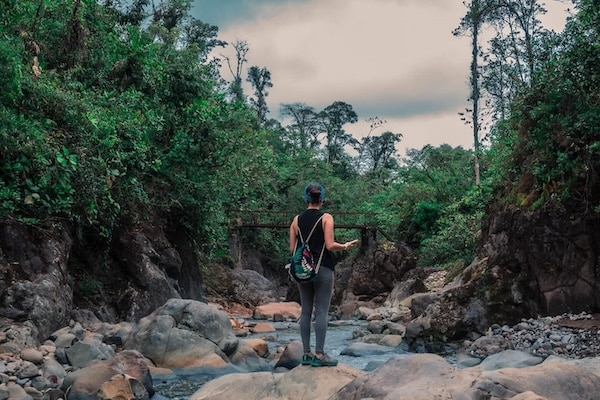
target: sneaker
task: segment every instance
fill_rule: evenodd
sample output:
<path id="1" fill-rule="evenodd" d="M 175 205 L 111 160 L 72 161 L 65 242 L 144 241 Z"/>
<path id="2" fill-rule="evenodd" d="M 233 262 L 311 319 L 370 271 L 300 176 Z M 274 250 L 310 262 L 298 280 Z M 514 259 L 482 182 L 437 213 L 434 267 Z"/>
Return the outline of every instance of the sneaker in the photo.
<path id="1" fill-rule="evenodd" d="M 320 357 L 319 357 L 315 355 L 312 359 L 311 365 L 314 367 L 329 366 L 335 366 L 338 364 L 338 360 L 330 358 L 330 357 L 324 354 Z"/>
<path id="2" fill-rule="evenodd" d="M 315 357 L 313 353 L 305 353 L 302 358 L 302 365 L 312 365 L 312 362 Z"/>

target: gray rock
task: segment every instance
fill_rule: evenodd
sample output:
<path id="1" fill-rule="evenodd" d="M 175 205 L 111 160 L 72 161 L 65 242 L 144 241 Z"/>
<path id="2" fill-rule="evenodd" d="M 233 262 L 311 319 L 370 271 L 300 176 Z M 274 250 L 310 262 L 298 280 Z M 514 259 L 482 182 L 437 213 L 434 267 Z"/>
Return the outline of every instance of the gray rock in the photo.
<path id="1" fill-rule="evenodd" d="M 357 357 L 386 354 L 392 353 L 395 351 L 394 348 L 377 344 L 369 343 L 356 342 L 351 344 L 344 349 L 339 353 L 342 355 L 347 355 Z"/>
<path id="2" fill-rule="evenodd" d="M 65 350 L 69 363 L 73 366 L 77 368 L 82 368 L 90 364 L 92 361 L 106 359 L 103 353 L 96 347 L 87 343 L 80 342 L 76 342 L 75 344 Z"/>
<path id="3" fill-rule="evenodd" d="M 481 362 L 477 367 L 487 371 L 511 367 L 516 368 L 520 368 L 537 365 L 544 361 L 543 357 L 534 356 L 528 352 L 513 350 L 504 350 L 502 352 L 490 355 Z"/>

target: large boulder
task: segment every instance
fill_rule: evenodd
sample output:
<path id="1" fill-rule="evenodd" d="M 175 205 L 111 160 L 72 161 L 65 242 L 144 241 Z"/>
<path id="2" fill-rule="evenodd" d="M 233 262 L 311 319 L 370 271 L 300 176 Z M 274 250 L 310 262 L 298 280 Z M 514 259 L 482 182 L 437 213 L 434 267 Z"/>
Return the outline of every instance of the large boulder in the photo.
<path id="1" fill-rule="evenodd" d="M 277 288 L 274 282 L 273 282 L 254 270 L 241 270 L 235 269 L 230 271 L 230 276 L 233 294 L 232 294 L 238 303 L 248 306 L 255 306 L 263 304 L 270 303 L 277 301 L 279 297 Z"/>
<path id="2" fill-rule="evenodd" d="M 71 400 L 86 400 L 100 398 L 106 398 L 107 393 L 111 393 L 115 390 L 117 383 L 124 375 L 127 383 L 132 392 L 138 393 L 142 392 L 146 394 L 147 398 L 154 395 L 154 390 L 151 376 L 145 359 L 139 352 L 126 350 L 119 353 L 112 359 L 103 361 L 99 361 L 81 369 L 76 370 L 68 374 L 63 381 L 61 389 L 67 393 L 67 397 Z M 100 395 L 105 397 L 98 397 Z"/>
<path id="3" fill-rule="evenodd" d="M 266 369 L 265 362 L 249 345 L 240 346 L 240 340 L 234 335 L 231 323 L 227 314 L 219 309 L 209 304 L 194 300 L 170 299 L 162 306 L 149 315 L 141 319 L 124 344 L 125 348 L 137 350 L 153 362 L 155 366 L 166 368 L 188 369 L 227 370 L 255 371 Z"/>
<path id="4" fill-rule="evenodd" d="M 379 243 L 375 246 L 373 240 L 369 240 L 369 251 L 356 258 L 336 265 L 335 286 L 332 300 L 332 304 L 339 305 L 339 313 L 344 318 L 351 317 L 358 308 L 365 306 L 373 308 L 383 304 L 394 289 L 397 283 L 402 281 L 406 273 L 416 268 L 416 257 L 414 252 L 405 244 L 401 242 L 396 243 L 386 242 Z M 406 290 L 419 290 L 415 288 Z"/>
<path id="5" fill-rule="evenodd" d="M 157 367 L 172 368 L 188 368 L 200 366 L 225 366 L 228 362 L 227 354 L 231 354 L 236 350 L 239 341 L 234 335 L 228 316 L 222 311 L 203 302 L 191 300 L 171 299 L 147 316 L 141 319 L 125 344 L 125 348 L 138 350 L 153 362 Z"/>
<path id="6" fill-rule="evenodd" d="M 416 347 L 418 341 L 426 340 L 427 342 L 434 341 L 444 342 L 462 339 L 471 333 L 484 334 L 489 326 L 485 306 L 480 299 L 479 281 L 484 264 L 475 260 L 461 276 L 437 292 L 431 293 L 418 294 L 411 296 L 411 309 L 415 318 L 406 324 L 405 338 L 409 345 Z"/>
<path id="7" fill-rule="evenodd" d="M 300 399 L 322 400 L 329 399 L 338 389 L 364 373 L 348 366 L 341 365 L 333 368 L 326 367 L 318 368 L 307 366 L 301 366 L 284 373 L 261 372 L 249 374 L 232 374 L 220 377 L 207 383 L 189 398 L 191 400 L 228 400 L 233 399 L 256 400 L 269 400 L 284 399 L 291 400 Z"/>
<path id="8" fill-rule="evenodd" d="M 505 368 L 488 371 L 476 368 L 456 369 L 441 357 L 430 354 L 410 354 L 394 356 L 372 373 L 358 377 L 337 392 L 330 400 L 356 400 L 363 399 L 428 400 L 437 398 L 470 400 L 485 399 L 538 399 L 571 400 L 575 398 L 597 398 L 600 388 L 600 381 L 597 375 L 559 359 L 548 360 L 540 364 L 524 368 Z"/>

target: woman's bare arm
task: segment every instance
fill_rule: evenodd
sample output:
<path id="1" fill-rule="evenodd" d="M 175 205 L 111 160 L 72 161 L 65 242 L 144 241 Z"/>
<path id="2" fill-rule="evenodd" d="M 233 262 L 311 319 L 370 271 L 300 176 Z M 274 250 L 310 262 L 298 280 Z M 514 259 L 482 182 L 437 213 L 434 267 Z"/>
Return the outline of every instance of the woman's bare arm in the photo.
<path id="1" fill-rule="evenodd" d="M 289 246 L 291 254 L 293 254 L 295 250 L 297 242 L 298 222 L 297 223 L 298 217 L 297 215 L 293 220 L 290 226 L 289 235 Z"/>
<path id="2" fill-rule="evenodd" d="M 355 245 L 359 240 L 354 240 L 343 244 L 336 242 L 334 238 L 334 220 L 331 214 L 325 213 L 323 217 L 323 228 L 324 232 L 325 244 L 326 248 L 330 251 L 338 251 L 345 250 Z"/>

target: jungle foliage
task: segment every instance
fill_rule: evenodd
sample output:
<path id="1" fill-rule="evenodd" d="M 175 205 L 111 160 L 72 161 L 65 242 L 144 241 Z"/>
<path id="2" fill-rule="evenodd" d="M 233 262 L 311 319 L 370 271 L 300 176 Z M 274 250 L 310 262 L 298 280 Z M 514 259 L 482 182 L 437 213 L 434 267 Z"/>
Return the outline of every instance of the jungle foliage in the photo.
<path id="1" fill-rule="evenodd" d="M 421 265 L 451 265 L 472 260 L 483 212 L 491 200 L 533 208 L 553 201 L 571 208 L 597 212 L 600 206 L 598 188 L 600 117 L 600 42 L 598 38 L 600 11 L 596 0 L 576 0 L 576 11 L 560 35 L 538 27 L 525 38 L 519 30 L 506 31 L 506 9 L 515 19 L 530 1 L 490 1 L 485 21 L 498 34 L 490 45 L 475 52 L 484 56 L 477 65 L 477 100 L 484 99 L 491 128 L 480 144 L 478 131 L 476 151 L 444 145 L 411 150 L 402 159 L 395 150 L 403 135 L 385 130 L 385 122 L 370 115 L 371 129 L 360 142 L 343 128 L 359 120 L 351 105 L 339 100 L 321 110 L 301 103 L 279 105 L 280 120 L 269 118 L 268 89 L 274 85 L 267 67 L 250 66 L 247 77 L 255 92 L 247 97 L 241 86 L 247 43 L 235 42 L 238 58 L 232 83 L 219 74 L 222 60 L 211 58 L 212 49 L 231 45 L 218 39 L 218 28 L 191 17 L 191 0 L 137 1 L 110 0 L 4 0 L 0 16 L 0 122 L 0 217 L 40 226 L 66 220 L 80 236 L 108 243 L 116 227 L 155 217 L 187 230 L 207 258 L 214 258 L 226 251 L 228 229 L 236 224 L 240 209 L 295 213 L 303 209 L 302 190 L 308 181 L 322 181 L 327 190 L 327 211 L 364 212 L 362 223 L 374 223 L 392 239 L 405 241 L 419 250 Z M 287 256 L 286 233 L 264 230 L 247 234 L 256 248 L 271 252 L 275 261 Z M 340 231 L 340 240 L 357 235 L 351 231 Z M 470 121 L 481 127 L 479 110 Z M 515 74 L 524 65 L 528 67 L 526 75 Z"/>

